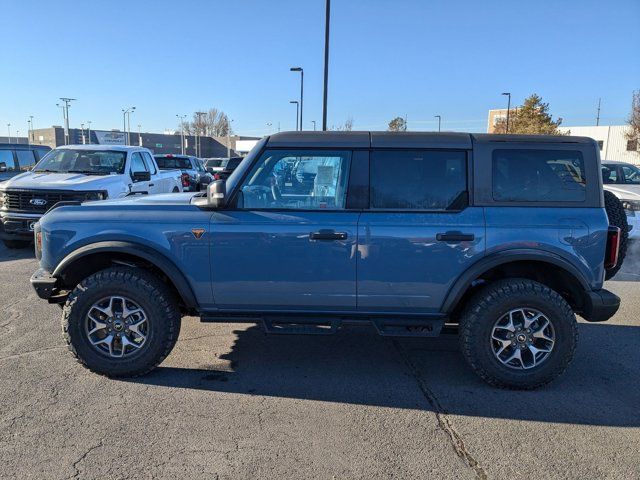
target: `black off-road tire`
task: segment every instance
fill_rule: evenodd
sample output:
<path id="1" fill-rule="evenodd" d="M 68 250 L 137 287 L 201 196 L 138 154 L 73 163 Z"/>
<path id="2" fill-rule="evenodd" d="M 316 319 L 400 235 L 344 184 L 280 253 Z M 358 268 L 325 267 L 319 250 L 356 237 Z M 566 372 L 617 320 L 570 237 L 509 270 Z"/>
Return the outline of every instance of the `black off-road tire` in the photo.
<path id="1" fill-rule="evenodd" d="M 605 190 L 604 193 L 605 207 L 609 220 L 609 224 L 620 228 L 621 232 L 618 259 L 616 266 L 610 269 L 606 269 L 605 274 L 605 280 L 608 280 L 615 276 L 622 266 L 627 251 L 629 228 L 625 211 L 622 205 L 622 203 L 612 192 Z"/>
<path id="2" fill-rule="evenodd" d="M 459 337 L 462 353 L 473 370 L 484 380 L 491 385 L 502 388 L 526 390 L 536 389 L 550 382 L 564 372 L 573 357 L 577 342 L 577 324 L 575 316 L 570 306 L 558 293 L 542 284 L 528 279 L 505 279 L 488 285 L 471 298 L 461 316 Z M 493 326 L 498 319 L 511 310 L 520 307 L 534 308 L 547 316 L 555 331 L 556 340 L 549 357 L 539 365 L 525 370 L 513 369 L 500 362 L 494 355 L 491 338 Z"/>
<path id="3" fill-rule="evenodd" d="M 130 377 L 146 374 L 163 361 L 171 351 L 179 335 L 181 317 L 175 296 L 165 284 L 153 274 L 142 269 L 123 267 L 113 267 L 98 272 L 84 279 L 70 294 L 63 309 L 62 321 L 63 333 L 70 351 L 83 366 L 96 373 L 112 377 Z M 124 295 L 137 303 L 148 313 L 149 333 L 146 343 L 136 355 L 115 359 L 99 352 L 91 345 L 85 331 L 84 323 L 89 310 L 94 303 L 109 295 Z"/>
<path id="4" fill-rule="evenodd" d="M 4 245 L 8 248 L 11 249 L 22 249 L 31 246 L 32 242 L 28 240 L 3 240 Z"/>

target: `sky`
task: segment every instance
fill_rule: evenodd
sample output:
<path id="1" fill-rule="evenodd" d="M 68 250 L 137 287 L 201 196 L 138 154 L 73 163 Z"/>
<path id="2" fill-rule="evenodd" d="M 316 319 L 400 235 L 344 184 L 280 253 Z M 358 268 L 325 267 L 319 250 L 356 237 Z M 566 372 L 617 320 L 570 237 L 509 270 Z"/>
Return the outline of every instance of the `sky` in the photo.
<path id="1" fill-rule="evenodd" d="M 62 124 L 59 96 L 76 98 L 69 111 L 72 128 L 91 120 L 93 129 L 122 128 L 122 108 L 137 106 L 131 118 L 132 130 L 159 132 L 177 127 L 177 116 L 215 107 L 227 113 L 237 134 L 259 135 L 295 129 L 295 106 L 288 102 L 299 98 L 300 75 L 289 71 L 292 66 L 304 67 L 304 129 L 313 129 L 312 119 L 321 127 L 324 41 L 324 0 L 122 0 L 99 1 L 2 0 L 0 19 L 0 134 L 6 135 L 6 124 L 26 135 L 28 117 L 33 114 L 35 128 Z M 640 0 L 530 0 L 506 1 L 448 0 L 332 0 L 328 101 L 328 126 L 340 126 L 351 116 L 355 130 L 384 130 L 392 118 L 406 115 L 409 130 L 437 130 L 435 115 L 442 115 L 442 130 L 486 132 L 487 110 L 507 106 L 502 92 L 511 92 L 514 106 L 535 92 L 550 104 L 550 112 L 567 126 L 594 125 L 598 98 L 602 99 L 600 124 L 622 124 L 629 114 L 632 92 L 640 88 Z"/>

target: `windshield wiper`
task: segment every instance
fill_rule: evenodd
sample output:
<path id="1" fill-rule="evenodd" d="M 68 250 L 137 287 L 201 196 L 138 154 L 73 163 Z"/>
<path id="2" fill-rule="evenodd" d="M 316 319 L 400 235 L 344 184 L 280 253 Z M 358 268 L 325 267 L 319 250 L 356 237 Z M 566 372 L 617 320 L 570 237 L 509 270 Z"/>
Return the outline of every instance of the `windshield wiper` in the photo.
<path id="1" fill-rule="evenodd" d="M 40 169 L 38 170 L 34 170 L 31 172 L 38 173 L 60 173 L 59 171 L 48 169 Z"/>
<path id="2" fill-rule="evenodd" d="M 104 175 L 107 173 L 101 172 L 92 171 L 82 170 L 68 170 L 68 171 L 64 173 L 75 173 L 91 175 Z"/>

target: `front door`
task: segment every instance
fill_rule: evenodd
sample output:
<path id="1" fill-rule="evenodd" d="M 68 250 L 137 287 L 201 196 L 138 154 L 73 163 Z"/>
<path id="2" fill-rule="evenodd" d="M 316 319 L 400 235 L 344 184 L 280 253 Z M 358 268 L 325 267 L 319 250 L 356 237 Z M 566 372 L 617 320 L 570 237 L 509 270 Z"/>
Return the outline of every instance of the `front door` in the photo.
<path id="1" fill-rule="evenodd" d="M 131 186 L 131 193 L 152 193 L 150 190 L 150 185 L 151 181 L 134 181 L 134 173 L 146 172 L 150 174 L 149 169 L 140 152 L 133 152 L 131 157 L 131 161 L 130 174 L 132 183 Z"/>
<path id="2" fill-rule="evenodd" d="M 484 254 L 485 246 L 484 212 L 482 208 L 468 206 L 467 178 L 468 172 L 466 152 L 457 150 L 382 150 L 372 152 L 370 166 L 370 209 L 362 214 L 359 222 L 358 311 L 382 311 L 404 313 L 437 313 L 453 283 L 461 273 Z"/>
<path id="3" fill-rule="evenodd" d="M 264 152 L 245 177 L 234 200 L 235 209 L 214 212 L 211 219 L 211 269 L 214 299 L 218 308 L 228 310 L 236 309 L 261 311 L 278 310 L 344 311 L 356 309 L 356 253 L 358 212 L 345 209 L 351 151 L 280 150 L 272 149 Z"/>

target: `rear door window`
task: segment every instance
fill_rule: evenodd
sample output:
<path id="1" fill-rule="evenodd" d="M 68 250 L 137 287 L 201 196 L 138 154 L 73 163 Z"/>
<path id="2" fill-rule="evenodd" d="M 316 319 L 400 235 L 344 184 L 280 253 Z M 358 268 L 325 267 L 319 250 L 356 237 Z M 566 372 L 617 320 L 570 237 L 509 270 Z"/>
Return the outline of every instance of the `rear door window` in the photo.
<path id="1" fill-rule="evenodd" d="M 455 210 L 463 208 L 466 204 L 467 178 L 466 153 L 461 151 L 395 150 L 383 151 L 372 151 L 370 165 L 370 203 L 372 209 L 413 210 Z"/>
<path id="2" fill-rule="evenodd" d="M 498 149 L 493 151 L 492 161 L 493 199 L 497 201 L 510 202 L 583 202 L 586 198 L 586 186 L 584 161 L 580 151 L 558 150 L 514 149 Z"/>
<path id="3" fill-rule="evenodd" d="M 13 150 L 0 150 L 0 164 L 4 164 L 3 171 L 12 172 L 16 171 L 13 154 Z"/>
<path id="4" fill-rule="evenodd" d="M 34 166 L 37 161 L 35 157 L 34 151 L 30 150 L 16 150 L 17 157 L 20 170 L 23 171 L 30 170 Z"/>

